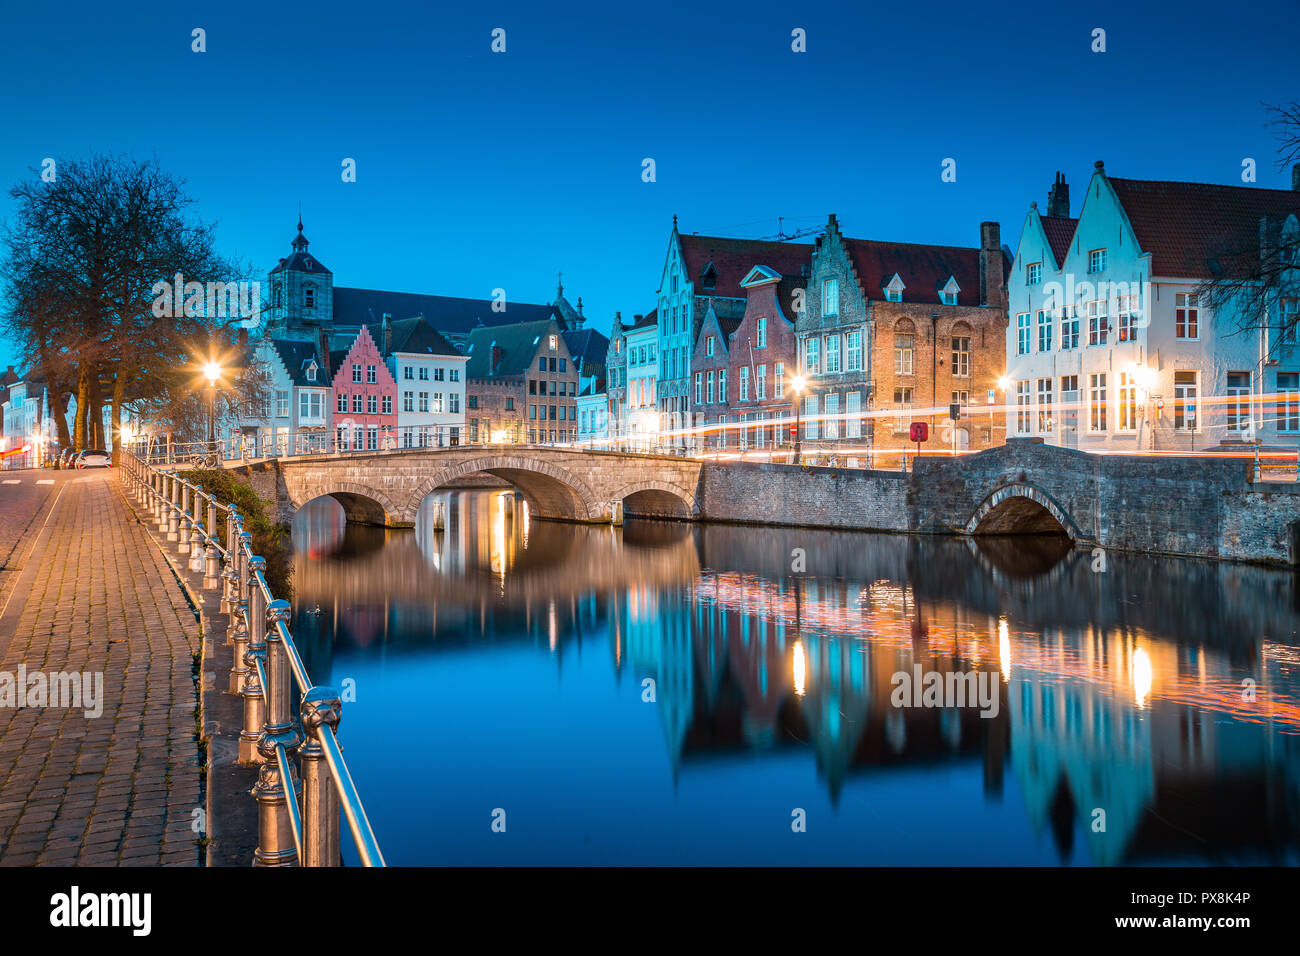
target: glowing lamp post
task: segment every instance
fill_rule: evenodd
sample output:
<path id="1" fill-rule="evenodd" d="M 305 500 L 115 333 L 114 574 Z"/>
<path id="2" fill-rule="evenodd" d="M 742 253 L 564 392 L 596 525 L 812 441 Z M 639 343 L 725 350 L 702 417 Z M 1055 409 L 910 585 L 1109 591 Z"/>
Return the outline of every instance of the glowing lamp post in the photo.
<path id="1" fill-rule="evenodd" d="M 794 394 L 795 416 L 794 448 L 795 462 L 797 465 L 801 460 L 801 418 L 802 394 L 807 384 L 806 378 L 801 375 L 795 375 L 790 383 Z"/>
<path id="2" fill-rule="evenodd" d="M 210 451 L 216 452 L 215 412 L 216 384 L 222 373 L 222 369 L 217 363 L 210 361 L 204 365 L 203 372 L 208 380 L 209 414 L 209 430 L 208 441 Z"/>

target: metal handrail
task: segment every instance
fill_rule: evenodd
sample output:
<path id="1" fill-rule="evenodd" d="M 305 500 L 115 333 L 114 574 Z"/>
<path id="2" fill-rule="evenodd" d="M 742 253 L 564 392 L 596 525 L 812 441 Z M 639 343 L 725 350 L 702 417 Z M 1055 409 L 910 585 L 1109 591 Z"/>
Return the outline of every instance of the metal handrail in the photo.
<path id="1" fill-rule="evenodd" d="M 240 734 L 239 763 L 259 766 L 259 779 L 252 792 L 259 805 L 258 843 L 254 865 L 334 866 L 340 864 L 338 823 L 341 809 L 363 867 L 386 865 L 336 736 L 343 702 L 335 689 L 313 684 L 288 629 L 289 603 L 275 598 L 264 574 L 265 560 L 254 554 L 238 508 L 220 501 L 170 468 L 158 468 L 128 452 L 122 457 L 122 480 L 181 554 L 190 555 L 190 570 L 203 572 L 203 589 L 222 589 L 222 608 L 230 617 L 228 637 L 235 650 L 228 691 L 244 699 L 244 725 Z M 295 684 L 300 692 L 298 717 L 292 716 L 289 696 Z M 226 542 L 219 541 L 218 517 L 226 519 Z M 296 753 L 302 770 L 296 779 L 292 757 Z"/>

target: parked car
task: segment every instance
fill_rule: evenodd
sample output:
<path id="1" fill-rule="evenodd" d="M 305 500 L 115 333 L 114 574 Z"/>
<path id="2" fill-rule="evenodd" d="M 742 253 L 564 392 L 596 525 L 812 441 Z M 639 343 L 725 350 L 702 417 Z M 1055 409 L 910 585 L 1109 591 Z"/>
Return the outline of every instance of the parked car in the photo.
<path id="1" fill-rule="evenodd" d="M 90 449 L 82 452 L 77 456 L 75 467 L 81 469 L 100 467 L 106 468 L 111 466 L 111 456 L 103 449 Z"/>
<path id="2" fill-rule="evenodd" d="M 56 461 L 56 468 L 63 469 L 68 469 L 72 467 L 76 453 L 73 448 L 65 448 L 60 453 Z"/>

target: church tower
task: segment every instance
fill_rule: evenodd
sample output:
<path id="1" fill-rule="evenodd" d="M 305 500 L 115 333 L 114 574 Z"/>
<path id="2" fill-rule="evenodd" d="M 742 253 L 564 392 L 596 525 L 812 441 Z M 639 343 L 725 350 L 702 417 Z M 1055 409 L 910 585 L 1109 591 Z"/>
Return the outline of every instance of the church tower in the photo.
<path id="1" fill-rule="evenodd" d="M 278 338 L 317 341 L 320 331 L 329 332 L 333 327 L 333 273 L 309 251 L 309 242 L 304 235 L 300 216 L 297 233 L 291 243 L 291 256 L 281 259 L 269 275 L 270 296 L 264 328 Z"/>

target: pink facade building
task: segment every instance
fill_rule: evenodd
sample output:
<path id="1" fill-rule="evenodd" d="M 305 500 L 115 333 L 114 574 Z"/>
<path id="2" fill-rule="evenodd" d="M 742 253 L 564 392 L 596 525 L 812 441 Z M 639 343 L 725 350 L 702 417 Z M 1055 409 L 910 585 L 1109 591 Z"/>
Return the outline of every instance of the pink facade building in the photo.
<path id="1" fill-rule="evenodd" d="M 331 353 L 330 364 L 334 372 L 332 383 L 334 410 L 333 419 L 338 451 L 383 450 L 397 447 L 397 384 L 386 366 L 368 327 L 363 325 L 351 346 L 345 351 Z"/>

